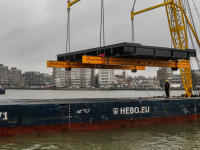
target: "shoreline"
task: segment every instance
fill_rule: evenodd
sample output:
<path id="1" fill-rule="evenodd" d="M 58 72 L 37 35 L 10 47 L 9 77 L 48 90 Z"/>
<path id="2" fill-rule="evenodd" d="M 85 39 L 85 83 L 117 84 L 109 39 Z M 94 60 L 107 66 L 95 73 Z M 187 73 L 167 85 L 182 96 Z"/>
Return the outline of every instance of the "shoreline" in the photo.
<path id="1" fill-rule="evenodd" d="M 38 88 L 4 88 L 7 90 L 73 90 L 71 91 L 75 90 L 88 91 L 98 90 L 103 91 L 118 90 L 126 90 L 141 91 L 164 91 L 164 89 L 127 89 L 129 88 L 125 89 L 116 89 L 118 88 L 114 89 L 116 88 L 108 89 L 110 88 L 106 89 L 96 88 L 94 89 L 90 88 L 84 89 L 86 88 L 75 88 L 77 89 L 73 88 L 72 89 L 70 88 L 58 88 L 54 89 Z M 183 89 L 169 89 L 172 90 L 185 90 Z"/>

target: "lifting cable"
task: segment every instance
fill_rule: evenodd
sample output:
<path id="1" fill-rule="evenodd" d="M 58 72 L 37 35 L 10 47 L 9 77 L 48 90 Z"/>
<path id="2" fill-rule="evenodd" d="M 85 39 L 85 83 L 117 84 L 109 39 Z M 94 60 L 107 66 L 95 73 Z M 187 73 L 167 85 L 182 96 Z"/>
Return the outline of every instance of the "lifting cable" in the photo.
<path id="1" fill-rule="evenodd" d="M 105 35 L 104 20 L 104 2 L 105 1 L 101 0 L 101 12 L 100 27 L 100 48 L 102 48 L 102 43 L 103 43 L 104 55 L 105 53 Z M 101 54 L 101 49 L 100 52 Z M 103 37 L 103 41 L 102 40 Z"/>
<path id="2" fill-rule="evenodd" d="M 187 6 L 189 11 L 188 12 L 190 19 L 192 22 L 193 26 L 195 30 L 196 33 L 196 28 L 195 27 L 193 18 L 190 7 L 188 0 L 185 1 L 188 2 L 184 4 L 186 4 L 185 7 L 186 8 Z M 189 27 L 188 22 L 186 22 L 186 31 L 188 31 L 190 40 L 191 40 L 191 43 L 194 50 L 195 48 L 195 47 L 191 32 L 190 28 Z M 191 74 L 193 79 L 193 87 L 197 87 L 195 86 L 199 83 L 197 83 L 197 78 L 195 73 L 193 73 L 195 72 L 191 70 Z M 200 68 L 198 59 L 196 56 L 196 59 L 194 58 L 196 60 L 198 67 L 199 68 Z M 194 69 L 192 61 L 191 62 L 191 69 Z M 194 92 L 198 92 L 200 95 L 199 90 L 199 89 L 195 90 L 194 91 Z"/>
<path id="3" fill-rule="evenodd" d="M 198 8 L 197 8 L 195 3 L 194 0 L 192 0 L 197 14 L 199 21 L 200 23 L 200 15 L 198 11 Z"/>
<path id="4" fill-rule="evenodd" d="M 190 19 L 196 33 L 197 37 L 198 37 L 197 31 L 195 26 L 193 16 L 191 12 L 191 7 L 190 9 L 189 1 L 187 0 L 188 8 L 189 11 L 188 11 Z M 189 28 L 189 32 L 192 44 L 193 48 L 194 50 L 195 48 L 194 43 L 192 37 L 192 35 L 190 30 Z M 197 44 L 198 46 L 199 51 L 200 53 L 200 48 L 199 44 Z M 200 69 L 199 63 L 198 66 Z M 195 6 L 196 6 L 196 5 L 195 4 Z M 188 22 L 187 21 L 187 23 L 188 23 Z M 197 42 L 197 41 L 196 40 L 196 42 Z"/>
<path id="5" fill-rule="evenodd" d="M 188 0 L 186 0 L 186 1 L 188 8 L 188 13 L 190 17 L 191 23 L 197 35 L 197 32 L 194 22 L 193 16 L 191 10 L 190 4 Z"/>
<path id="6" fill-rule="evenodd" d="M 193 70 L 194 70 L 193 64 L 191 58 L 190 61 L 191 62 L 190 65 L 191 69 L 191 73 L 193 81 L 192 84 L 194 89 L 194 93 L 198 93 L 196 92 L 200 93 L 199 92 L 198 88 L 196 91 L 195 88 L 197 84 L 197 80 L 196 75 Z M 190 38 L 193 49 L 195 49 L 194 42 L 192 37 L 191 30 L 190 30 L 188 22 L 186 20 L 186 32 L 190 34 L 188 34 L 189 36 L 189 40 Z M 190 20 L 194 21 L 193 20 L 193 19 L 191 15 L 191 10 L 189 4 L 189 3 L 187 0 L 186 7 L 188 6 L 189 13 L 188 11 L 190 19 Z M 199 64 L 197 61 L 197 63 L 199 69 Z M 193 23 L 195 22 L 191 22 Z M 186 37 L 188 38 L 188 36 Z M 188 39 L 186 40 L 188 41 Z"/>
<path id="7" fill-rule="evenodd" d="M 132 26 L 132 37 L 131 35 L 132 39 L 132 43 L 136 42 L 135 41 L 134 36 L 134 18 L 131 18 Z M 136 0 L 134 0 L 132 11 L 133 13 L 134 11 Z"/>
<path id="8" fill-rule="evenodd" d="M 67 25 L 67 31 L 66 44 L 66 60 L 70 61 L 70 53 L 69 55 L 70 51 L 70 9 L 67 9 L 68 14 Z M 70 1 L 71 0 L 68 0 L 68 4 Z M 69 49 L 69 53 L 67 53 L 68 51 Z"/>
<path id="9" fill-rule="evenodd" d="M 190 5 L 188 0 L 186 0 L 187 2 L 188 8 L 188 12 L 191 22 L 192 25 L 196 33 L 197 38 L 198 36 L 195 24 L 194 23 L 193 15 L 192 14 Z M 198 43 L 198 48 L 200 53 L 200 47 Z M 195 3 L 194 4 L 196 7 Z M 200 21 L 200 20 L 199 19 L 199 21 Z"/>

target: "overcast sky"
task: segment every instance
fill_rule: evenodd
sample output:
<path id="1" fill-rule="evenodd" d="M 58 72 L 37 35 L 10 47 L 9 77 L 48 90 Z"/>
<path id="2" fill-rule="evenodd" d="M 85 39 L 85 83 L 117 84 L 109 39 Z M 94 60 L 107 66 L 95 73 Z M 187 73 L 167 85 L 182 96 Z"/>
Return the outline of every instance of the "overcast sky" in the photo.
<path id="1" fill-rule="evenodd" d="M 58 54 L 66 53 L 66 42 L 67 4 L 67 0 L 0 0 L 0 63 L 10 67 L 16 67 L 24 72 L 27 71 L 38 71 L 44 73 L 52 73 L 52 68 L 46 68 L 46 60 L 56 60 Z M 101 0 L 82 0 L 71 7 L 71 51 L 76 51 L 100 46 L 99 45 L 100 25 L 100 4 Z M 135 42 L 144 45 L 168 47 L 171 47 L 171 39 L 167 20 L 166 11 L 164 7 L 135 16 Z M 134 0 L 105 0 L 105 25 L 106 45 L 124 42 L 131 42 L 131 23 L 130 14 Z M 136 3 L 135 11 L 149 7 L 163 2 L 163 0 L 138 0 Z M 150 67 L 143 71 L 139 71 L 135 74 L 128 73 L 131 75 L 155 76 L 157 68 Z M 197 19 L 197 16 L 193 8 L 193 12 L 197 29 L 200 36 L 200 24 Z M 200 0 L 195 0 L 197 7 L 200 7 Z M 194 8 L 192 2 L 190 7 Z"/>

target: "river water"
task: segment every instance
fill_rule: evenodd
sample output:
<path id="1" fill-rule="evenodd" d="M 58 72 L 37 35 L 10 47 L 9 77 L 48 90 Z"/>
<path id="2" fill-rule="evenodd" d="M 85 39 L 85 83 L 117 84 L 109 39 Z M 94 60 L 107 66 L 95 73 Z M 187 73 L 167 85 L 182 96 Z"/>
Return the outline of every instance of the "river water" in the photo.
<path id="1" fill-rule="evenodd" d="M 18 135 L 10 137 L 0 137 L 0 150 L 57 150 L 71 150 L 69 149 L 78 150 L 133 150 L 137 149 L 146 150 L 151 149 L 155 150 L 166 149 L 200 149 L 200 124 L 199 120 L 194 122 L 185 123 L 181 123 L 166 125 L 157 125 L 143 126 L 131 128 L 125 128 L 108 130 L 94 131 L 75 132 L 55 133 L 23 135 Z M 0 99 L 34 99 L 73 98 L 97 98 L 120 97 L 140 97 L 159 96 L 164 95 L 164 91 L 130 91 L 126 90 L 106 91 L 97 91 L 99 90 L 90 91 L 70 90 L 66 91 L 37 90 L 7 90 L 5 95 L 0 95 Z M 171 91 L 171 95 L 175 95 L 177 96 L 183 93 L 185 91 Z"/>

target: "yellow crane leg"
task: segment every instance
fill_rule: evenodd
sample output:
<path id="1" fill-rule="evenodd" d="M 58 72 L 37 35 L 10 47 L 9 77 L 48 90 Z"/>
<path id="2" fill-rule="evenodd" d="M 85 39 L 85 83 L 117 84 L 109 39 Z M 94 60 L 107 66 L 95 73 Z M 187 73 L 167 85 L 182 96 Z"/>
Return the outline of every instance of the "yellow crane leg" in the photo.
<path id="1" fill-rule="evenodd" d="M 181 62 L 171 61 L 153 60 L 142 59 L 126 58 L 120 58 L 106 57 L 104 58 L 100 56 L 89 56 L 83 55 L 82 58 L 82 63 L 85 64 L 97 64 L 114 65 L 126 65 L 141 66 L 158 67 L 163 67 L 180 68 L 190 68 L 190 63 L 188 62 Z"/>
<path id="2" fill-rule="evenodd" d="M 116 69 L 131 70 L 145 70 L 145 67 L 143 66 L 131 66 L 115 65 L 106 65 L 105 67 L 101 68 L 101 65 L 89 64 L 83 64 L 80 62 L 70 62 L 70 65 L 68 62 L 62 61 L 47 61 L 47 67 L 51 67 L 66 68 L 84 68 L 99 69 Z"/>

